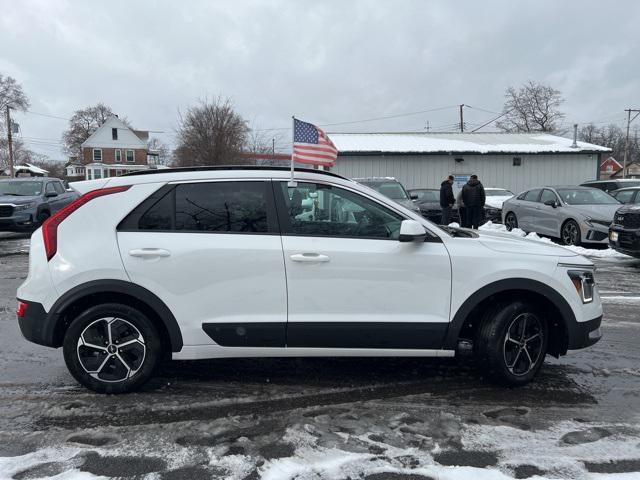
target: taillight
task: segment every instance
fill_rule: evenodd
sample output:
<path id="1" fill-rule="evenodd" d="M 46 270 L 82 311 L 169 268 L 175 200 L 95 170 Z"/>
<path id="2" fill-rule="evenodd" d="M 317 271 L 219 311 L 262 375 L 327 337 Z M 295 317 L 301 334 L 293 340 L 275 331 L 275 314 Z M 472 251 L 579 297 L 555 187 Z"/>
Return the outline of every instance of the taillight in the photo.
<path id="1" fill-rule="evenodd" d="M 86 193 L 54 214 L 45 221 L 42 226 L 43 237 L 47 260 L 49 260 L 57 253 L 57 231 L 60 224 L 75 211 L 83 205 L 98 197 L 122 192 L 127 190 L 132 186 L 128 185 L 126 186 L 117 186 L 94 190 Z"/>
<path id="2" fill-rule="evenodd" d="M 25 316 L 28 305 L 27 303 L 20 301 L 18 301 L 18 306 L 16 310 L 16 314 L 18 318 L 22 318 Z"/>

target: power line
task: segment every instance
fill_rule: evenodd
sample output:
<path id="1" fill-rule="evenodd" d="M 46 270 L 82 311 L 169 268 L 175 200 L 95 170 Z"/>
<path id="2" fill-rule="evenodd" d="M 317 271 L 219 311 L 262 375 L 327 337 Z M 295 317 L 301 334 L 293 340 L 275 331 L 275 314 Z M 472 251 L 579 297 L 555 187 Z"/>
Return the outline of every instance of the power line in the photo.
<path id="1" fill-rule="evenodd" d="M 41 113 L 28 110 L 27 110 L 23 113 L 27 113 L 40 116 L 58 119 L 69 121 L 72 119 L 64 117 L 54 115 Z"/>

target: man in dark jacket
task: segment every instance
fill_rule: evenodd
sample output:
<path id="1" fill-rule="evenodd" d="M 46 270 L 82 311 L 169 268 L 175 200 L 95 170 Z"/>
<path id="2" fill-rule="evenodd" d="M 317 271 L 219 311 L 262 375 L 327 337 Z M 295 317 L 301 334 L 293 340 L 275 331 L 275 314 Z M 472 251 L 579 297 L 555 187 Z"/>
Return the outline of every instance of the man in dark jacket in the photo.
<path id="1" fill-rule="evenodd" d="M 454 177 L 450 174 L 447 179 L 441 183 L 440 192 L 440 204 L 442 211 L 441 225 L 449 225 L 451 218 L 452 208 L 455 202 L 455 198 L 453 194 L 452 183 L 453 185 Z"/>
<path id="2" fill-rule="evenodd" d="M 463 186 L 462 193 L 462 199 L 467 211 L 467 224 L 472 228 L 478 228 L 483 223 L 484 217 L 485 194 L 484 187 L 478 179 L 477 175 L 471 175 L 470 180 Z"/>

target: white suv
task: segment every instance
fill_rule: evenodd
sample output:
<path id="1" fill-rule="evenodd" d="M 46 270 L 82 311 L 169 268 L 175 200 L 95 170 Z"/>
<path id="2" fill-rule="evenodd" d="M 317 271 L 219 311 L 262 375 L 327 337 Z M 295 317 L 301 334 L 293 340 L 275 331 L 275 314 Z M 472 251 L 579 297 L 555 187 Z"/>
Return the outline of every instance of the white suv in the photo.
<path id="1" fill-rule="evenodd" d="M 534 378 L 547 354 L 558 356 L 598 341 L 603 310 L 594 283 L 594 266 L 588 260 L 560 247 L 503 235 L 448 228 L 444 230 L 371 189 L 329 172 L 297 169 L 292 183 L 287 168 L 216 167 L 152 171 L 73 184 L 83 196 L 51 217 L 31 238 L 29 275 L 17 292 L 19 325 L 26 339 L 50 347 L 62 347 L 68 369 L 80 383 L 98 392 L 116 393 L 131 391 L 149 379 L 163 356 L 181 360 L 226 357 L 334 356 L 417 356 L 452 357 L 457 353 L 474 353 L 492 377 L 507 385 L 522 385 Z"/>

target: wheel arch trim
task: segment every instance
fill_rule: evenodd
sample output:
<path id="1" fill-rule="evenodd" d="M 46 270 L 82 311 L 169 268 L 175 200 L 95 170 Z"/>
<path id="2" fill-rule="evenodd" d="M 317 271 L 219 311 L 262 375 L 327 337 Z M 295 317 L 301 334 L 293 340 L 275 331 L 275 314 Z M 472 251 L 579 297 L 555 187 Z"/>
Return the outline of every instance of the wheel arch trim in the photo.
<path id="1" fill-rule="evenodd" d="M 126 295 L 135 298 L 147 306 L 154 312 L 165 327 L 168 333 L 172 352 L 179 352 L 183 346 L 183 340 L 180 328 L 174 315 L 162 300 L 153 293 L 140 285 L 122 280 L 112 279 L 108 280 L 97 280 L 84 283 L 72 288 L 60 297 L 51 308 L 47 316 L 47 337 L 51 339 L 51 344 L 55 343 L 55 332 L 65 310 L 76 302 L 91 295 L 113 293 Z"/>
<path id="2" fill-rule="evenodd" d="M 470 313 L 482 302 L 494 295 L 516 290 L 522 290 L 541 295 L 548 299 L 557 309 L 560 313 L 563 323 L 568 335 L 571 335 L 572 328 L 576 323 L 576 317 L 571 307 L 565 298 L 561 294 L 551 287 L 539 281 L 526 278 L 510 278 L 496 281 L 481 288 L 468 297 L 457 310 L 450 323 L 445 338 L 443 348 L 448 349 L 456 349 L 459 336 L 461 330 Z M 570 345 L 572 339 L 568 338 Z"/>

